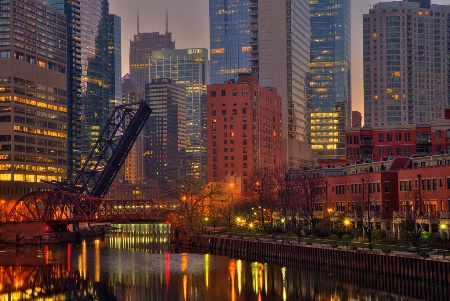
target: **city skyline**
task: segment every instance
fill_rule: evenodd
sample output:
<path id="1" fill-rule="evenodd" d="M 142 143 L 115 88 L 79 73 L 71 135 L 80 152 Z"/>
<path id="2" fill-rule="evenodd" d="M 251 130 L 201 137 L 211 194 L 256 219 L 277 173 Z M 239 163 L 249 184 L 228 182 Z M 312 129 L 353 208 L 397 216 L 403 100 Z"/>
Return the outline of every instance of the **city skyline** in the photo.
<path id="1" fill-rule="evenodd" d="M 209 0 L 193 0 L 189 1 L 169 0 L 162 2 L 155 2 L 150 5 L 144 0 L 136 0 L 131 2 L 120 0 L 110 0 L 110 13 L 119 15 L 122 19 L 122 75 L 129 72 L 128 57 L 130 42 L 137 30 L 137 12 L 139 9 L 140 21 L 140 32 L 165 32 L 165 25 L 166 11 L 168 11 L 169 27 L 169 31 L 172 32 L 177 49 L 188 48 L 205 48 L 209 49 Z M 363 45 L 362 36 L 362 19 L 364 13 L 368 13 L 371 5 L 381 2 L 392 2 L 390 1 L 368 0 L 351 0 L 351 18 L 352 22 L 351 31 L 352 47 L 351 45 L 352 59 L 352 68 L 351 72 L 352 84 L 352 109 L 364 113 L 363 104 L 363 97 L 364 99 L 362 76 L 363 72 L 362 67 L 363 56 L 362 49 Z M 432 4 L 449 4 L 447 0 L 432 0 Z"/>

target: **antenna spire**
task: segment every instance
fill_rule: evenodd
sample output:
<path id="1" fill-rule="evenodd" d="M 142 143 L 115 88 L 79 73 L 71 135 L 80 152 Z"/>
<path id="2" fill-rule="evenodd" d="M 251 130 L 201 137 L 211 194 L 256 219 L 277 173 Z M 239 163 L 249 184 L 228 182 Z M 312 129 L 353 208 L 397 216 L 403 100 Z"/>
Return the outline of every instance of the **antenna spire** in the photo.
<path id="1" fill-rule="evenodd" d="M 166 9 L 166 28 L 165 33 L 167 36 L 168 32 L 168 9 Z"/>
<path id="2" fill-rule="evenodd" d="M 140 30 L 139 27 L 139 10 L 137 10 L 137 33 L 138 35 Z"/>

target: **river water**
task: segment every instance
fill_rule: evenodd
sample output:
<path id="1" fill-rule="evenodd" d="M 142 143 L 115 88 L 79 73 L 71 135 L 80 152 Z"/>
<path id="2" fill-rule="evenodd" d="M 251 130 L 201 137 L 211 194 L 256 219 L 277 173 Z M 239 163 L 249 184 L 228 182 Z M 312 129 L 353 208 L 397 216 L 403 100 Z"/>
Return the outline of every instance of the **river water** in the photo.
<path id="1" fill-rule="evenodd" d="M 230 300 L 234 301 L 247 300 L 440 300 L 448 300 L 450 294 L 447 286 L 395 278 L 388 278 L 382 275 L 363 274 L 314 266 L 279 266 L 256 261 L 247 261 L 243 259 L 202 253 L 186 253 L 175 249 L 169 242 L 168 225 L 136 225 L 124 224 L 115 226 L 120 229 L 100 240 L 75 245 L 30 247 L 19 249 L 7 249 L 0 257 L 0 301 L 7 300 L 122 300 L 126 301 L 151 300 Z"/>

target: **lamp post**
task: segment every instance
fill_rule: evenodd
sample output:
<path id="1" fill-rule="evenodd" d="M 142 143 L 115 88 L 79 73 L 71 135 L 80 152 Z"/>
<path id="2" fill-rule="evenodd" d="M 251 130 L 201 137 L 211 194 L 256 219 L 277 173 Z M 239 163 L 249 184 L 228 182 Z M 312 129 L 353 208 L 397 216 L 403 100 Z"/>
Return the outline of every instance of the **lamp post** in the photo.
<path id="1" fill-rule="evenodd" d="M 249 225 L 250 231 L 250 237 L 252 237 L 252 230 L 254 226 L 255 225 L 251 222 Z"/>

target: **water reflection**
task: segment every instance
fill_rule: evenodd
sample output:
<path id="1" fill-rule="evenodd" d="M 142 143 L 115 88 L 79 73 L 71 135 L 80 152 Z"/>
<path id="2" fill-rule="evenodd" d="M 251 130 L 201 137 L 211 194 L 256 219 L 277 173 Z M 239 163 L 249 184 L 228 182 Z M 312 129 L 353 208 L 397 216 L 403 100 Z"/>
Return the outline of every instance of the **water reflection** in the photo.
<path id="1" fill-rule="evenodd" d="M 139 225 L 124 225 L 121 231 L 116 231 L 104 240 L 61 247 L 28 247 L 20 250 L 8 249 L 6 253 L 0 255 L 0 300 L 124 300 L 128 301 L 143 300 L 227 300 L 235 301 L 254 300 L 446 300 L 449 294 L 447 286 L 369 274 L 353 273 L 349 271 L 310 266 L 300 267 L 282 267 L 262 262 L 207 254 L 185 253 L 172 249 L 168 241 L 168 229 L 163 226 Z"/>

